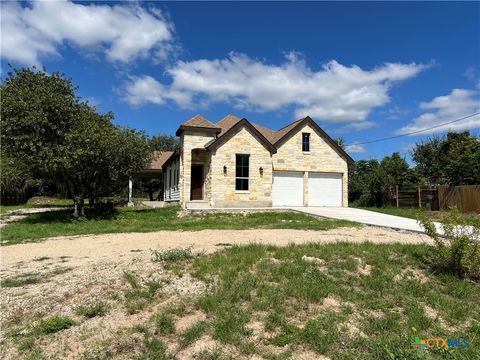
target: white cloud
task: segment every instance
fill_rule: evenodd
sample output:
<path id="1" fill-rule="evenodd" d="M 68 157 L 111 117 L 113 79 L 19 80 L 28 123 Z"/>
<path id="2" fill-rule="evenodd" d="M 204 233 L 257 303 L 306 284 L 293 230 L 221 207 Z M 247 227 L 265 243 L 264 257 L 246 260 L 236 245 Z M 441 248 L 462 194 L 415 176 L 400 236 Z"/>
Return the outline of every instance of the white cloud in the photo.
<path id="1" fill-rule="evenodd" d="M 429 128 L 444 123 L 450 122 L 480 111 L 480 100 L 478 96 L 478 92 L 464 89 L 453 89 L 451 93 L 445 96 L 439 96 L 428 102 L 424 102 L 419 105 L 421 109 L 428 111 L 414 119 L 411 123 L 396 131 L 397 134 L 404 134 Z M 422 135 L 442 131 L 452 130 L 457 131 L 468 129 L 480 128 L 480 114 L 465 120 L 426 131 L 421 133 Z"/>
<path id="2" fill-rule="evenodd" d="M 62 45 L 71 44 L 85 51 L 104 52 L 109 61 L 128 62 L 136 58 L 150 55 L 156 58 L 163 59 L 172 48 L 173 26 L 158 10 L 148 10 L 137 4 L 127 5 L 101 5 L 91 4 L 87 5 L 61 0 L 59 1 L 36 1 L 23 6 L 15 2 L 2 2 L 1 7 L 2 12 L 1 31 L 1 52 L 3 57 L 10 61 L 15 61 L 27 65 L 39 64 L 41 58 L 48 56 L 59 56 L 58 50 Z"/>
<path id="3" fill-rule="evenodd" d="M 480 89 L 480 72 L 474 67 L 472 66 L 468 66 L 464 73 L 464 75 L 465 77 L 474 83 L 476 88 L 479 89 Z"/>
<path id="4" fill-rule="evenodd" d="M 352 143 L 354 144 L 349 145 L 345 147 L 345 151 L 349 153 L 362 153 L 366 152 L 366 149 L 364 145 L 358 144 Z"/>
<path id="5" fill-rule="evenodd" d="M 364 70 L 357 66 L 344 66 L 333 60 L 322 66 L 321 70 L 315 71 L 308 67 L 303 59 L 296 53 L 287 54 L 285 63 L 278 65 L 271 65 L 251 58 L 244 54 L 230 53 L 229 58 L 209 60 L 203 59 L 188 62 L 180 61 L 166 71 L 172 80 L 170 85 L 164 85 L 156 81 L 157 85 L 152 84 L 151 92 L 159 88 L 163 91 L 156 94 L 164 100 L 171 100 L 183 107 L 193 107 L 206 103 L 225 102 L 233 104 L 236 108 L 262 112 L 279 110 L 290 106 L 294 108 L 296 117 L 309 115 L 320 120 L 336 122 L 364 122 L 372 109 L 389 103 L 389 91 L 393 83 L 414 77 L 427 66 L 420 64 L 387 63 L 371 70 Z M 125 99 L 129 102 L 138 105 L 138 95 L 128 90 Z M 132 81 L 142 81 L 142 76 Z M 128 84 L 131 91 L 133 84 Z M 145 98 L 144 103 L 151 102 Z"/>
<path id="6" fill-rule="evenodd" d="M 376 122 L 374 121 L 361 121 L 359 122 L 353 122 L 342 127 L 336 130 L 337 132 L 342 133 L 348 132 L 351 131 L 358 131 L 368 129 L 376 126 Z"/>
<path id="7" fill-rule="evenodd" d="M 382 114 L 385 115 L 386 119 L 391 120 L 397 120 L 406 115 L 411 111 L 405 109 L 401 109 L 398 105 L 394 105 L 394 106 L 384 111 L 382 111 Z"/>

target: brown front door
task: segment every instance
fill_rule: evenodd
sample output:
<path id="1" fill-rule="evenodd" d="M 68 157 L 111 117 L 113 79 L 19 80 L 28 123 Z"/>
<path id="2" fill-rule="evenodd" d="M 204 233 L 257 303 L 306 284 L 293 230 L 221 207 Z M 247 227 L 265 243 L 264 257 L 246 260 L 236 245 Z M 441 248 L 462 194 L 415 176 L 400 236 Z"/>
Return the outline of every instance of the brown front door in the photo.
<path id="1" fill-rule="evenodd" d="M 203 200 L 203 165 L 193 164 L 191 168 L 191 200 Z"/>

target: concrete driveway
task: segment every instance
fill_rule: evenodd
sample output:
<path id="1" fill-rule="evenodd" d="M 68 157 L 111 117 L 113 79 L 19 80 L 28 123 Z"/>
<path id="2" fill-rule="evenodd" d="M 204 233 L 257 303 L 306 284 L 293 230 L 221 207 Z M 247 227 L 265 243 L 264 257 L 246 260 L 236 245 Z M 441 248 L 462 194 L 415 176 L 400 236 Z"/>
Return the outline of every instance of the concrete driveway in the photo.
<path id="1" fill-rule="evenodd" d="M 424 233 L 423 227 L 414 219 L 396 216 L 370 211 L 355 208 L 335 207 L 293 207 L 292 210 L 328 218 L 353 221 L 369 225 L 392 228 L 393 229 L 413 231 L 417 232 Z M 436 227 L 440 234 L 444 233 L 439 223 L 435 223 Z"/>

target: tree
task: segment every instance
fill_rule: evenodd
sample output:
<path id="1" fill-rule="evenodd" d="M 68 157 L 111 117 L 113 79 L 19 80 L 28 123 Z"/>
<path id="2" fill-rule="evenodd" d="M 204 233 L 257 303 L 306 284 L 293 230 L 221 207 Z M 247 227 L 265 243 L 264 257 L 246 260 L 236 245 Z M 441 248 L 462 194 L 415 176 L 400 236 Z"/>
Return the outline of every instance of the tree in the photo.
<path id="1" fill-rule="evenodd" d="M 159 134 L 150 138 L 149 141 L 150 146 L 153 151 L 173 151 L 178 147 L 179 143 L 178 139 L 176 136 L 172 136 L 163 134 Z"/>
<path id="2" fill-rule="evenodd" d="M 68 78 L 57 72 L 50 75 L 36 69 L 23 68 L 10 71 L 0 88 L 1 106 L 2 147 L 9 157 L 21 159 L 27 164 L 32 175 L 37 179 L 55 179 L 66 188 L 74 203 L 74 215 L 80 217 L 84 215 L 84 197 L 89 196 L 93 201 L 100 196 L 109 194 L 124 183 L 125 179 L 141 169 L 149 159 L 150 150 L 145 134 L 128 129 L 121 128 L 112 124 L 113 113 L 99 114 L 96 109 L 80 99 L 76 94 L 77 89 Z"/>
<path id="3" fill-rule="evenodd" d="M 396 185 L 401 189 L 411 189 L 416 187 L 419 182 L 419 175 L 412 169 L 411 169 L 405 159 L 401 157 L 399 153 L 395 152 L 390 156 L 383 157 L 381 163 L 375 159 L 369 160 L 361 160 L 356 162 L 353 172 L 350 175 L 349 194 L 349 198 L 352 202 L 356 201 L 363 206 L 374 206 L 381 207 L 389 204 L 392 198 L 392 190 Z"/>
<path id="4" fill-rule="evenodd" d="M 457 185 L 466 184 L 480 184 L 480 140 L 466 131 L 460 133 L 450 132 L 445 136 L 441 137 L 435 136 L 425 142 L 417 143 L 411 154 L 416 166 L 418 173 L 426 179 L 428 183 L 432 185 L 443 184 Z"/>
<path id="5" fill-rule="evenodd" d="M 339 147 L 340 147 L 345 150 L 346 145 L 345 142 L 344 138 L 342 137 L 338 137 L 335 141 Z"/>

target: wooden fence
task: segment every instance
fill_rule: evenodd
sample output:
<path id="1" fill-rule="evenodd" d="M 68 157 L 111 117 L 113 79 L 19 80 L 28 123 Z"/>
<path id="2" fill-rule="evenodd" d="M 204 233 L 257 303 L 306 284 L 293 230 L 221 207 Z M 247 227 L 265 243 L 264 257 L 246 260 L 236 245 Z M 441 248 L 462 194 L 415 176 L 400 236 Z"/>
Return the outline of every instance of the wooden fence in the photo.
<path id="1" fill-rule="evenodd" d="M 480 185 L 466 185 L 450 187 L 444 185 L 436 187 L 438 191 L 439 205 L 440 210 L 446 210 L 453 206 L 457 206 L 461 212 L 475 212 L 480 213 Z"/>
<path id="2" fill-rule="evenodd" d="M 461 212 L 475 212 L 480 213 L 480 185 L 468 185 L 454 186 L 442 185 L 427 189 L 416 188 L 418 190 L 399 190 L 396 188 L 393 195 L 393 205 L 400 207 L 408 207 L 412 208 L 421 207 L 434 211 L 439 210 L 447 210 L 452 207 L 456 206 Z"/>

